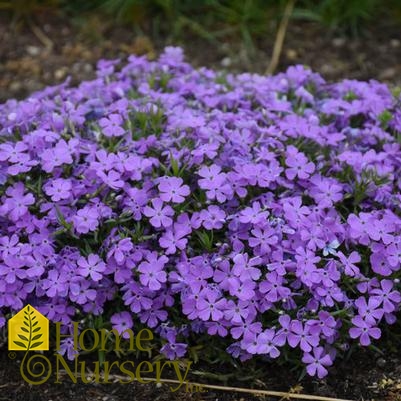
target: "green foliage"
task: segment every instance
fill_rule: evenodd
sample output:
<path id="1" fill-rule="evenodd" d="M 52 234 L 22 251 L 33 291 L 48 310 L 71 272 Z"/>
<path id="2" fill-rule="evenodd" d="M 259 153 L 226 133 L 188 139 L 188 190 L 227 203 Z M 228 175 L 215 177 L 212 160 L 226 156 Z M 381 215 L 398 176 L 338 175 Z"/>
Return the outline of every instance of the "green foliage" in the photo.
<path id="1" fill-rule="evenodd" d="M 354 186 L 353 198 L 354 200 L 354 208 L 359 207 L 360 203 L 366 199 L 368 195 L 368 191 L 378 187 L 384 185 L 388 182 L 388 176 L 379 176 L 376 170 L 370 169 L 366 170 L 366 169 L 361 172 L 361 177 L 355 181 Z"/>
<path id="2" fill-rule="evenodd" d="M 381 124 L 381 126 L 383 129 L 387 129 L 389 124 L 393 117 L 392 113 L 390 111 L 386 110 L 385 110 L 378 117 Z"/>
<path id="3" fill-rule="evenodd" d="M 344 31 L 348 33 L 357 34 L 363 24 L 374 17 L 375 13 L 383 6 L 383 1 L 377 0 L 303 0 L 295 11 L 294 17 L 315 21 L 331 29 Z"/>
<path id="4" fill-rule="evenodd" d="M 0 12 L 6 12 L 10 13 L 14 22 L 25 19 L 30 19 L 33 15 L 50 10 L 51 9 L 55 9 L 59 7 L 61 3 L 61 0 L 4 0 L 0 2 Z"/>
<path id="5" fill-rule="evenodd" d="M 147 111 L 136 111 L 130 114 L 130 118 L 129 123 L 127 128 L 131 131 L 133 140 L 135 140 L 152 135 L 159 136 L 162 132 L 162 125 L 165 119 L 165 115 L 163 109 L 156 106 Z"/>
<path id="6" fill-rule="evenodd" d="M 29 18 L 36 13 L 51 9 L 60 10 L 75 18 L 85 20 L 88 15 L 104 15 L 107 19 L 107 24 L 128 24 L 138 32 L 142 32 L 155 39 L 165 39 L 177 42 L 188 40 L 188 34 L 217 45 L 231 41 L 240 41 L 249 55 L 256 49 L 258 40 L 262 40 L 268 36 L 273 38 L 287 2 L 286 0 L 94 0 L 90 1 L 72 0 L 0 0 L 0 11 L 5 10 L 12 13 L 14 20 Z M 357 34 L 375 17 L 380 16 L 391 19 L 397 23 L 401 23 L 401 1 L 395 0 L 297 0 L 292 18 L 316 22 L 332 31 L 350 34 Z"/>
<path id="7" fill-rule="evenodd" d="M 200 247 L 205 250 L 209 252 L 211 252 L 213 248 L 213 242 L 214 244 L 213 237 L 213 230 L 209 232 L 208 232 L 204 230 L 202 231 L 198 231 L 197 230 L 196 235 L 198 238 Z"/>
<path id="8" fill-rule="evenodd" d="M 286 0 L 114 0 L 96 0 L 92 2 L 82 2 L 77 0 L 67 2 L 69 9 L 75 9 L 81 12 L 84 9 L 97 9 L 116 19 L 117 21 L 139 25 L 143 28 L 150 25 L 153 32 L 158 31 L 159 35 L 167 25 L 169 36 L 180 38 L 188 31 L 210 41 L 215 41 L 228 36 L 239 38 L 249 48 L 253 48 L 255 39 L 260 38 L 269 33 L 269 25 L 274 25 L 281 17 L 286 4 Z M 394 10 L 394 16 L 401 15 L 401 4 L 396 0 L 298 0 L 292 16 L 304 20 L 315 21 L 331 29 L 354 34 L 358 33 L 366 22 L 372 19 L 378 12 L 392 14 L 389 10 Z"/>

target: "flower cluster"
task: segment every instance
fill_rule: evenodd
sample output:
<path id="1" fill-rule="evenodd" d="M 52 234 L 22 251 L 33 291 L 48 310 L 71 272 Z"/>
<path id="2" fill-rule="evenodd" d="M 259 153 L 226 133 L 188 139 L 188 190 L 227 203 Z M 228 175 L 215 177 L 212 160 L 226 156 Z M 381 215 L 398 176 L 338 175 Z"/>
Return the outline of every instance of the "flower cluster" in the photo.
<path id="1" fill-rule="evenodd" d="M 323 378 L 337 355 L 341 355 L 352 343 L 368 346 L 380 337 L 383 325 L 394 324 L 401 300 L 399 280 L 401 263 L 401 178 L 401 98 L 381 83 L 348 80 L 328 85 L 320 76 L 298 65 L 272 77 L 249 74 L 226 74 L 203 68 L 196 70 L 184 61 L 181 49 L 168 47 L 156 62 L 132 55 L 127 61 L 99 61 L 96 79 L 73 88 L 65 84 L 43 90 L 22 101 L 11 100 L 0 106 L 0 325 L 4 325 L 5 317 L 29 302 L 53 321 L 67 324 L 77 317 L 109 316 L 103 321 L 121 332 L 138 324 L 150 327 L 163 338 L 162 352 L 169 358 L 185 356 L 192 338 L 203 336 L 221 341 L 231 355 L 245 360 L 260 354 L 265 360 L 290 358 L 304 365 L 308 373 Z M 71 354 L 71 347 L 66 343 L 64 351 Z"/>

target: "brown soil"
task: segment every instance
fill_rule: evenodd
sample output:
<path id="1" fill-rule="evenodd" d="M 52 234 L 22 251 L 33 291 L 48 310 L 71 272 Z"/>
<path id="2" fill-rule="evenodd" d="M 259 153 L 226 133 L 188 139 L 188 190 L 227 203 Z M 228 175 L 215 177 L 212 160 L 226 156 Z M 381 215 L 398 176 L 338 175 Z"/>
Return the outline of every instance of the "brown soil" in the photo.
<path id="1" fill-rule="evenodd" d="M 146 54 L 153 58 L 168 43 L 159 41 L 155 44 L 149 37 L 135 35 L 133 28 L 112 25 L 96 16 L 88 16 L 83 23 L 53 14 L 37 15 L 35 26 L 23 24 L 14 29 L 5 15 L 0 15 L 0 102 L 13 97 L 21 98 L 48 85 L 59 83 L 71 76 L 74 83 L 93 77 L 96 63 L 100 58 L 112 58 L 123 57 L 132 53 Z M 352 39 L 330 34 L 318 24 L 292 21 L 289 26 L 278 70 L 283 70 L 289 65 L 299 63 L 306 64 L 330 81 L 347 78 L 352 78 L 365 80 L 376 79 L 396 85 L 401 85 L 401 37 L 399 26 L 390 26 L 387 21 L 379 21 L 362 32 L 360 36 Z M 274 41 L 274 34 L 267 38 L 265 42 L 259 42 L 253 53 L 244 47 L 238 39 L 211 42 L 189 35 L 183 39 L 183 43 L 173 43 L 184 47 L 189 61 L 197 66 L 209 66 L 228 69 L 232 71 L 250 71 L 262 73 L 266 70 Z"/>
<path id="2" fill-rule="evenodd" d="M 257 365 L 258 369 L 262 367 L 265 373 L 258 379 L 253 381 L 245 381 L 240 377 L 229 379 L 227 386 L 316 395 L 328 397 L 362 401 L 401 401 L 401 367 L 399 354 L 387 352 L 385 357 L 366 350 L 354 353 L 350 361 L 337 361 L 326 380 L 316 380 L 307 376 L 299 380 L 296 374 L 286 368 L 267 363 Z M 166 383 L 159 387 L 154 384 L 142 384 L 135 382 L 128 384 L 83 384 L 78 378 L 78 383 L 73 384 L 67 375 L 61 377 L 61 384 L 55 384 L 55 366 L 49 379 L 46 383 L 36 386 L 29 385 L 23 380 L 19 371 L 23 353 L 9 353 L 4 346 L 0 351 L 0 401 L 65 401 L 69 400 L 80 401 L 145 401 L 149 400 L 160 401 L 236 401 L 267 400 L 284 401 L 284 399 L 240 393 L 233 391 L 228 392 L 204 388 L 204 392 L 186 392 L 184 388 L 176 392 L 171 392 Z M 217 374 L 231 373 L 233 369 L 225 366 L 215 368 L 199 363 L 192 366 L 192 371 L 200 371 Z M 223 385 L 215 379 L 201 378 L 197 375 L 190 373 L 188 377 L 189 382 Z M 239 367 L 251 376 L 253 367 L 248 367 L 245 363 Z M 86 357 L 87 366 L 91 366 L 91 360 Z M 71 371 L 75 370 L 71 364 Z M 115 372 L 111 371 L 111 378 Z"/>

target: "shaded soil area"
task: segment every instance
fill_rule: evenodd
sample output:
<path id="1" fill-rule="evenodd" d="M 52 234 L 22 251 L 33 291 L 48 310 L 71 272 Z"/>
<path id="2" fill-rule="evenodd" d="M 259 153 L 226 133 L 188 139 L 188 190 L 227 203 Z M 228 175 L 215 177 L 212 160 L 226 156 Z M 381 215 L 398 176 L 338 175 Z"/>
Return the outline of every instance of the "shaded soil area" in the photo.
<path id="1" fill-rule="evenodd" d="M 21 378 L 20 367 L 23 353 L 10 354 L 4 347 L 0 355 L 0 400 L 10 401 L 115 401 L 227 401 L 276 400 L 285 401 L 285 398 L 246 394 L 233 391 L 229 392 L 204 388 L 202 392 L 186 391 L 184 387 L 176 392 L 171 392 L 168 384 L 156 385 L 155 383 L 143 384 L 136 382 L 122 384 L 118 382 L 120 372 L 110 371 L 110 384 L 84 384 L 78 377 L 77 384 L 72 383 L 67 374 L 59 374 L 59 384 L 54 384 L 56 377 L 56 370 L 54 366 L 50 377 L 46 383 L 39 385 L 29 385 Z M 369 351 L 361 351 L 350 360 L 337 363 L 326 380 L 316 380 L 305 376 L 301 381 L 288 369 L 267 363 L 263 365 L 264 375 L 252 383 L 238 379 L 232 379 L 227 383 L 229 386 L 295 393 L 309 394 L 350 400 L 371 401 L 383 400 L 388 401 L 401 401 L 401 355 L 393 354 L 381 358 Z M 192 370 L 218 374 L 222 374 L 227 367 L 222 366 L 215 370 L 201 364 L 194 364 Z M 187 378 L 191 382 L 199 382 L 207 384 L 223 384 L 211 379 L 205 379 L 191 373 Z M 89 378 L 93 360 L 80 358 L 80 361 L 85 359 Z M 247 369 L 246 363 L 240 368 Z M 163 377 L 170 377 L 164 373 Z M 73 365 L 70 370 L 74 371 Z"/>
<path id="2" fill-rule="evenodd" d="M 258 40 L 254 49 L 245 48 L 242 42 L 237 39 L 205 40 L 190 33 L 180 40 L 171 43 L 171 38 L 153 40 L 144 34 L 138 35 L 131 26 L 116 26 L 96 15 L 92 15 L 80 22 L 55 14 L 36 15 L 34 25 L 21 24 L 15 28 L 11 26 L 8 17 L 4 14 L 0 16 L 0 102 L 12 97 L 21 98 L 48 85 L 60 83 L 70 75 L 75 83 L 94 77 L 95 63 L 101 58 L 111 58 L 124 57 L 131 53 L 144 54 L 154 58 L 167 43 L 184 47 L 188 60 L 196 66 L 208 66 L 235 71 L 249 71 L 263 73 L 267 68 L 274 43 L 274 33 L 262 41 Z M 396 85 L 401 85 L 401 36 L 398 25 L 391 26 L 388 21 L 380 20 L 369 26 L 356 38 L 350 38 L 334 35 L 318 24 L 295 20 L 290 22 L 279 65 L 278 71 L 285 69 L 288 65 L 300 63 L 311 67 L 330 81 L 347 78 L 352 78 L 365 80 L 376 79 Z"/>

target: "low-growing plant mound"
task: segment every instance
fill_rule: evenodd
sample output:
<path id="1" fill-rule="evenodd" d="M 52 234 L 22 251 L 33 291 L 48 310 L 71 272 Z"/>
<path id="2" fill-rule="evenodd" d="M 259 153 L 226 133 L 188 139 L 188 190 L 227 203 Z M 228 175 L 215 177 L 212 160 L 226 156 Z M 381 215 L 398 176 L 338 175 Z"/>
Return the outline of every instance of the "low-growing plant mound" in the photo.
<path id="1" fill-rule="evenodd" d="M 67 84 L 43 90 L 23 101 L 11 100 L 0 106 L 0 302 L 0 323 L 29 302 L 55 323 L 81 319 L 82 329 L 88 324 L 122 330 L 148 326 L 162 338 L 161 352 L 171 359 L 185 356 L 194 344 L 206 355 L 216 355 L 216 349 L 244 360 L 260 355 L 267 360 L 275 359 L 305 366 L 308 373 L 323 378 L 334 359 L 356 344 L 367 346 L 380 338 L 383 327 L 394 323 L 401 299 L 398 281 L 401 258 L 400 220 L 401 115 L 400 98 L 379 82 L 345 81 L 329 85 L 320 76 L 298 65 L 272 77 L 249 74 L 226 74 L 203 68 L 196 70 L 183 61 L 182 50 L 170 47 L 154 63 L 133 55 L 127 62 L 100 61 L 96 79 L 71 89 Z M 72 345 L 66 341 L 63 351 L 73 357 Z"/>

